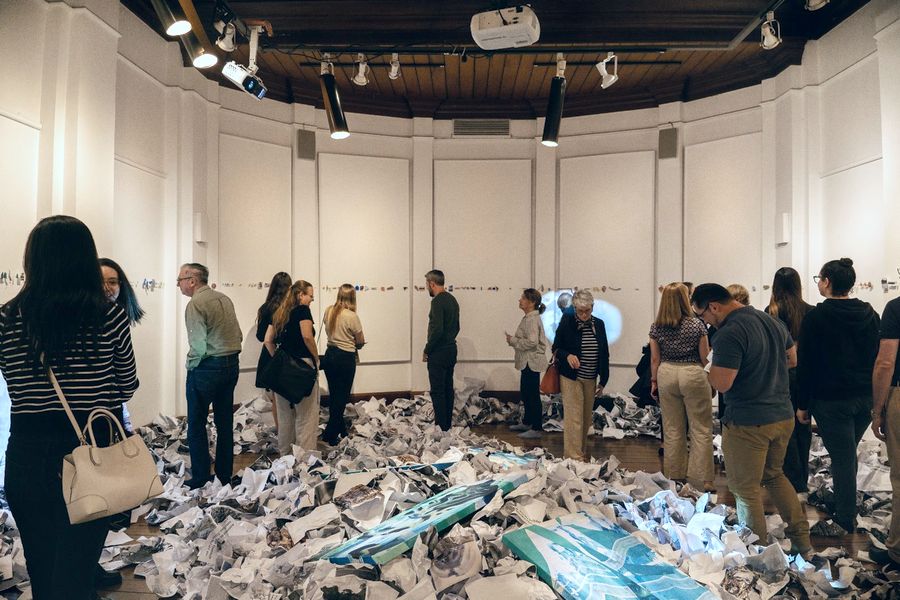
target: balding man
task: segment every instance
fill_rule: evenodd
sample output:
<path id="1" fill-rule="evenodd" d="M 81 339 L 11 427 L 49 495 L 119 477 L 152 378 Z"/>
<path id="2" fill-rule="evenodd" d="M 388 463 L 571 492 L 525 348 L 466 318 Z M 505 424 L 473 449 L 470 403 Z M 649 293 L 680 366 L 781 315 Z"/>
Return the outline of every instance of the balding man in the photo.
<path id="1" fill-rule="evenodd" d="M 186 392 L 188 408 L 188 443 L 191 460 L 191 479 L 185 483 L 194 490 L 210 480 L 210 465 L 209 446 L 206 424 L 210 405 L 212 405 L 217 436 L 215 463 L 216 476 L 223 485 L 230 482 L 233 468 L 233 413 L 234 391 L 239 375 L 238 356 L 241 350 L 242 335 L 231 300 L 227 296 L 208 287 L 209 270 L 200 263 L 188 263 L 181 266 L 177 281 L 181 293 L 191 299 L 186 308 L 185 315 L 189 346 L 186 365 L 187 369 Z"/>

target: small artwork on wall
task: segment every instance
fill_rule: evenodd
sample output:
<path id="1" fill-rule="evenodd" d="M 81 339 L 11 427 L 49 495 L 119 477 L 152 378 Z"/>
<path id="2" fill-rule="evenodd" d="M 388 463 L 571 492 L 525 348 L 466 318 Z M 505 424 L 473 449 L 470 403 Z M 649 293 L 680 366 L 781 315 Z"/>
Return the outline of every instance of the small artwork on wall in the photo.
<path id="1" fill-rule="evenodd" d="M 0 285 L 11 286 L 20 286 L 24 284 L 25 278 L 25 273 L 6 271 L 0 271 Z"/>

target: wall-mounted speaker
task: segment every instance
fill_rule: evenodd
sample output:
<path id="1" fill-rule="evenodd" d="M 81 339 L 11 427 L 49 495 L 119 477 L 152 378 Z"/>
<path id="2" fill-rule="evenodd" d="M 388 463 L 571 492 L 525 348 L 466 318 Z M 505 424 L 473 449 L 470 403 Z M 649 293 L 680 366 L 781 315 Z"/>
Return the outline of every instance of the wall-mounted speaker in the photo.
<path id="1" fill-rule="evenodd" d="M 316 136 L 314 131 L 308 130 L 297 130 L 297 158 L 307 160 L 315 160 L 316 156 Z"/>
<path id="2" fill-rule="evenodd" d="M 658 155 L 660 159 L 672 158 L 676 158 L 678 154 L 678 129 L 674 128 L 663 129 L 658 131 Z"/>
<path id="3" fill-rule="evenodd" d="M 207 237 L 206 214 L 199 212 L 195 212 L 193 220 L 193 228 L 194 242 L 203 244 L 207 242 Z"/>

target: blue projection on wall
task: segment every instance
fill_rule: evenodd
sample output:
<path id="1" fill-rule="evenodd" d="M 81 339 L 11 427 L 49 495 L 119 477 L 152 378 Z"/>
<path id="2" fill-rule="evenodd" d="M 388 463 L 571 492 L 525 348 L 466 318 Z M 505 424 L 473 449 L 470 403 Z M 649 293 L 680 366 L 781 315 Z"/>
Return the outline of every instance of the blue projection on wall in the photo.
<path id="1" fill-rule="evenodd" d="M 604 321 L 609 345 L 613 344 L 620 338 L 622 331 L 622 315 L 620 310 L 614 305 L 606 301 L 595 298 L 592 314 Z M 547 339 L 552 343 L 555 338 L 555 332 L 562 317 L 562 312 L 557 303 L 559 296 L 564 293 L 572 294 L 570 290 L 558 290 L 545 293 L 542 297 L 542 301 L 547 308 L 541 317 Z"/>

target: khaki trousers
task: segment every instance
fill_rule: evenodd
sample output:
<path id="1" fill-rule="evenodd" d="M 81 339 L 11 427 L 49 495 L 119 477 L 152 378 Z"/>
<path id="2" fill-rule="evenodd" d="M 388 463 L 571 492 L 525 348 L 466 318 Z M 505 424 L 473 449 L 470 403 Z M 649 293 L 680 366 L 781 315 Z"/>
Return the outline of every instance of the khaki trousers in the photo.
<path id="1" fill-rule="evenodd" d="M 884 423 L 886 428 L 888 457 L 891 465 L 890 471 L 892 490 L 892 519 L 886 544 L 891 558 L 896 562 L 900 562 L 900 387 L 893 387 L 889 395 Z"/>
<path id="2" fill-rule="evenodd" d="M 596 389 L 596 379 L 587 380 L 581 379 L 573 380 L 560 375 L 560 384 L 563 403 L 564 429 L 564 457 L 585 461 L 590 460 L 587 444 L 587 436 L 589 428 L 592 423 L 593 405 Z"/>
<path id="3" fill-rule="evenodd" d="M 792 551 L 803 553 L 811 549 L 808 521 L 794 489 L 782 469 L 787 446 L 794 427 L 794 418 L 769 424 L 756 426 L 723 425 L 723 450 L 727 467 L 727 482 L 736 502 L 739 522 L 743 523 L 758 535 L 763 545 L 767 544 L 767 529 L 763 505 L 763 487 L 768 490 L 770 498 L 787 525 L 786 535 L 792 542 Z"/>
<path id="4" fill-rule="evenodd" d="M 320 389 L 317 380 L 309 396 L 305 397 L 299 404 L 292 406 L 288 400 L 279 394 L 275 394 L 278 427 L 277 438 L 279 453 L 283 456 L 292 453 L 292 445 L 296 445 L 305 450 L 316 451 L 319 431 Z M 312 366 L 312 361 L 308 359 L 303 360 Z"/>
<path id="5" fill-rule="evenodd" d="M 711 391 L 705 371 L 699 364 L 684 364 L 664 362 L 659 366 L 657 377 L 664 438 L 664 473 L 671 479 L 687 479 L 699 489 L 704 482 L 714 481 L 712 418 Z M 688 434 L 690 438 L 690 447 L 688 447 Z"/>

